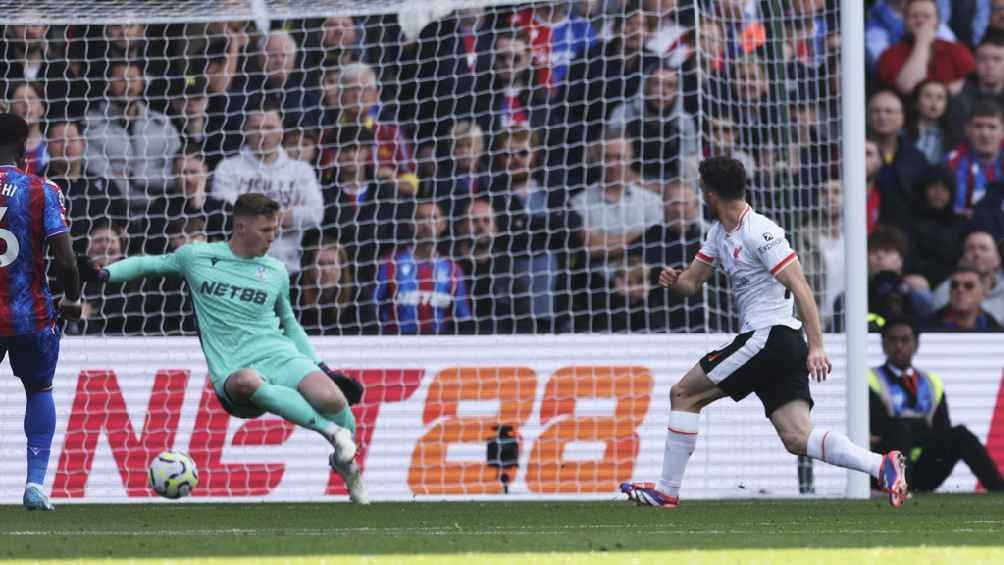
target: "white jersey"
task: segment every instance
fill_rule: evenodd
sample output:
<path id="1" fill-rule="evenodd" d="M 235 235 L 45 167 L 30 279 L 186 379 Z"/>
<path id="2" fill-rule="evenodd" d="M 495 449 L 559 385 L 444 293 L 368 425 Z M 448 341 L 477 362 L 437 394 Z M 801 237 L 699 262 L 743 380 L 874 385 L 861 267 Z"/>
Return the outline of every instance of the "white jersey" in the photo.
<path id="1" fill-rule="evenodd" d="M 735 301 L 739 308 L 741 332 L 752 331 L 776 325 L 784 325 L 798 330 L 802 324 L 794 315 L 794 299 L 789 290 L 775 278 L 776 274 L 789 265 L 797 258 L 785 235 L 785 231 L 775 223 L 748 206 L 740 218 L 738 227 L 733 232 L 727 232 L 719 221 L 714 222 L 700 250 L 696 256 L 697 260 L 722 269 L 729 277 Z"/>

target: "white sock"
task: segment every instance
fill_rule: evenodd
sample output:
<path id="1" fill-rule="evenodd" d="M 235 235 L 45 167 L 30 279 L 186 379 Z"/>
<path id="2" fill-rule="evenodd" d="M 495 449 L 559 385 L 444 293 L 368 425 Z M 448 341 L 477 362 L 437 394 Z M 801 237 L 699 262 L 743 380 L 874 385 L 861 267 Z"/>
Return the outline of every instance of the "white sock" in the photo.
<path id="1" fill-rule="evenodd" d="M 861 447 L 852 442 L 846 435 L 825 430 L 818 428 L 814 428 L 809 435 L 807 443 L 807 456 L 837 466 L 856 470 L 867 473 L 878 479 L 882 456 Z"/>
<path id="2" fill-rule="evenodd" d="M 671 411 L 665 447 L 661 478 L 658 484 L 659 490 L 671 496 L 678 496 L 687 463 L 696 445 L 699 421 L 699 414 L 679 411 Z"/>

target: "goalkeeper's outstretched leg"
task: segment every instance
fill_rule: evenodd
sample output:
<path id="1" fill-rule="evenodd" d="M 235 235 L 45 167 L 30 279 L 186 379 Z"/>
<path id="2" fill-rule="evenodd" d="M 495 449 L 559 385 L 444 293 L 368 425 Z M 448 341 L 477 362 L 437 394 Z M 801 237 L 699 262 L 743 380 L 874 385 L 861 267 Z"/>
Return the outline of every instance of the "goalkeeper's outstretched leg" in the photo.
<path id="1" fill-rule="evenodd" d="M 355 461 L 357 447 L 354 441 L 355 422 L 347 400 L 331 378 L 318 368 L 309 372 L 296 383 L 294 388 L 286 383 L 274 384 L 263 379 L 256 369 L 246 368 L 235 372 L 228 377 L 223 386 L 224 395 L 220 395 L 222 404 L 233 414 L 242 417 L 253 417 L 265 412 L 273 413 L 302 427 L 316 431 L 328 440 L 334 449 L 329 458 L 329 464 L 345 481 L 352 501 L 362 504 L 368 504 L 368 497 L 361 479 L 361 472 Z"/>

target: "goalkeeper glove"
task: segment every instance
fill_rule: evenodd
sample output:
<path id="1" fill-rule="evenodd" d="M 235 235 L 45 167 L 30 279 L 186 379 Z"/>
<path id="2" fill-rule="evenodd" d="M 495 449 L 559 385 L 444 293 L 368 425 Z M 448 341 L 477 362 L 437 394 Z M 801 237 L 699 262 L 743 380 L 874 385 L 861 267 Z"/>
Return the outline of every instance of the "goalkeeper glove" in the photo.
<path id="1" fill-rule="evenodd" d="M 332 369 L 324 363 L 320 363 L 319 367 L 338 387 L 342 392 L 350 406 L 357 404 L 361 401 L 365 387 L 358 381 L 338 371 Z"/>
<path id="2" fill-rule="evenodd" d="M 95 266 L 91 258 L 85 255 L 76 255 L 76 261 L 80 279 L 82 282 L 93 283 L 97 282 L 102 283 L 108 281 L 108 273 L 106 269 L 100 269 Z"/>

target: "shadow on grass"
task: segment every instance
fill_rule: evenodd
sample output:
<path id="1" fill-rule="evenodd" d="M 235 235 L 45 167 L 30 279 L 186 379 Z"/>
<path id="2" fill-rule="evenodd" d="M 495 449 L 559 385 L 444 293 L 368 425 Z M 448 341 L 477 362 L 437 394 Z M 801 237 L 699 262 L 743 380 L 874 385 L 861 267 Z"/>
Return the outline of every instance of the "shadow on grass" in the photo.
<path id="1" fill-rule="evenodd" d="M 0 507 L 0 558 L 54 559 L 58 558 L 248 556 L 344 555 L 598 551 L 689 549 L 914 547 L 919 546 L 1004 546 L 1004 496 L 929 495 L 916 497 L 899 511 L 880 501 L 810 501 L 804 500 L 694 501 L 674 510 L 639 508 L 625 502 L 555 503 L 537 502 L 515 503 L 377 503 L 365 508 L 333 503 L 305 504 L 250 503 L 224 504 L 63 505 L 54 513 L 28 513 L 17 507 Z"/>

